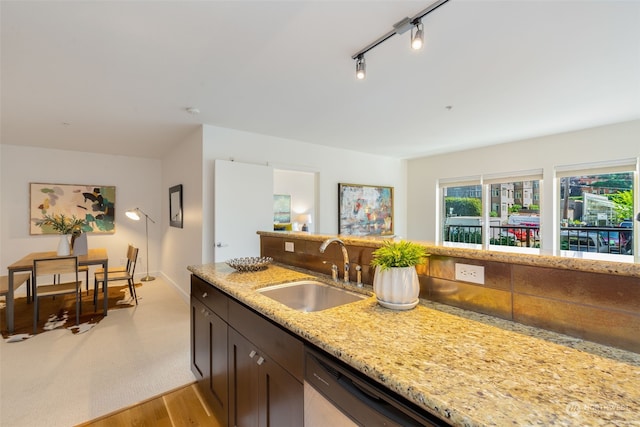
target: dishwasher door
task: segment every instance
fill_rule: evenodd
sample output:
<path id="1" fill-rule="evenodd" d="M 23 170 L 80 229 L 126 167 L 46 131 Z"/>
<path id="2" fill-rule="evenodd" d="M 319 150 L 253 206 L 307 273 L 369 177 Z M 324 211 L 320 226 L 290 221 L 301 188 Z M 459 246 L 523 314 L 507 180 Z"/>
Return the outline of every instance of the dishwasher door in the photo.
<path id="1" fill-rule="evenodd" d="M 317 351 L 307 348 L 305 352 L 305 413 L 309 410 L 315 416 L 320 411 L 326 411 L 327 417 L 334 416 L 335 411 L 341 412 L 345 417 L 340 421 L 329 424 L 325 421 L 324 425 L 341 426 L 389 427 L 422 426 L 436 426 L 448 425 L 432 415 L 418 409 L 410 407 L 388 393 L 345 366 L 337 360 L 333 360 Z M 307 392 L 307 386 L 322 395 L 326 399 L 319 399 L 310 391 L 308 399 Z M 315 427 L 315 425 L 305 423 L 305 427 Z M 327 409 L 327 404 L 332 407 Z"/>
<path id="2" fill-rule="evenodd" d="M 304 427 L 358 427 L 358 425 L 345 415 L 310 384 L 305 381 L 304 386 Z"/>

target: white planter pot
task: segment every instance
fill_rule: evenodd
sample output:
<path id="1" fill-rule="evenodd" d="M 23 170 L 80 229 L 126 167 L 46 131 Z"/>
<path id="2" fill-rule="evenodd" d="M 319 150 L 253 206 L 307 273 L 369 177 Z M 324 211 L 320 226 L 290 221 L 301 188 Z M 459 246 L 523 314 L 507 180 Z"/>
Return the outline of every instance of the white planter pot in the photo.
<path id="1" fill-rule="evenodd" d="M 57 255 L 60 256 L 66 256 L 70 255 L 70 247 L 69 240 L 67 236 L 68 235 L 61 234 L 57 250 Z"/>
<path id="2" fill-rule="evenodd" d="M 382 270 L 377 266 L 374 277 L 373 288 L 380 305 L 389 308 L 403 310 L 410 309 L 414 307 L 418 304 L 419 300 L 420 285 L 415 267 L 409 267 L 393 268 Z"/>

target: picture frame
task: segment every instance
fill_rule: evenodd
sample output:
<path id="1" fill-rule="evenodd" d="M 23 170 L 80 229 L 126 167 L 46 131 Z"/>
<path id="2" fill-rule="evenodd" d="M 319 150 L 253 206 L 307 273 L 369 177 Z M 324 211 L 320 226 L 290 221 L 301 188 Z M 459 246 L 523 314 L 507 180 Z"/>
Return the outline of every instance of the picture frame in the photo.
<path id="1" fill-rule="evenodd" d="M 390 236 L 394 234 L 393 209 L 393 187 L 356 184 L 338 183 L 338 204 L 339 208 L 338 217 L 338 233 L 344 235 L 369 236 Z"/>
<path id="2" fill-rule="evenodd" d="M 182 197 L 183 188 L 182 184 L 178 184 L 169 188 L 169 223 L 171 227 L 183 228 L 183 195 Z"/>
<path id="3" fill-rule="evenodd" d="M 273 210 L 274 214 L 274 223 L 279 224 L 286 224 L 291 222 L 291 195 L 286 195 L 274 194 L 273 198 L 274 200 L 274 206 Z"/>
<path id="4" fill-rule="evenodd" d="M 29 195 L 30 205 L 30 235 L 59 234 L 49 226 L 37 226 L 38 222 L 43 219 L 44 215 L 63 215 L 70 218 L 74 217 L 85 220 L 86 224 L 81 228 L 84 233 L 109 234 L 115 233 L 115 210 L 116 186 L 72 184 L 37 183 L 30 183 Z"/>

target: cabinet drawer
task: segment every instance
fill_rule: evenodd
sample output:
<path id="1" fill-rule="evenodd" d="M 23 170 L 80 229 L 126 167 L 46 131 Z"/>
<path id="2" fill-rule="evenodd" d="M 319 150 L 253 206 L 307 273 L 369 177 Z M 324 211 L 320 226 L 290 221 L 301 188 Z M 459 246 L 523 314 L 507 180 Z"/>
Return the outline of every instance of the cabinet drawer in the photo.
<path id="1" fill-rule="evenodd" d="M 230 299 L 228 307 L 228 323 L 235 329 L 286 370 L 299 381 L 303 381 L 304 346 L 302 341 L 298 339 L 271 322 L 233 300 Z"/>
<path id="2" fill-rule="evenodd" d="M 191 275 L 191 295 L 196 298 L 212 311 L 216 313 L 219 317 L 225 321 L 228 321 L 228 302 L 229 298 L 223 293 L 195 275 Z"/>

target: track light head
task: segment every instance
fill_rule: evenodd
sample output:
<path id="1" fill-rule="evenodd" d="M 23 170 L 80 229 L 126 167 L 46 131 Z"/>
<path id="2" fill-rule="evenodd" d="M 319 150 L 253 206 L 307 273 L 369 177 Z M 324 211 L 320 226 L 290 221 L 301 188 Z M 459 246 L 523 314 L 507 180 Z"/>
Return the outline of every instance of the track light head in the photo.
<path id="1" fill-rule="evenodd" d="M 415 29 L 415 35 L 412 30 L 411 47 L 415 50 L 419 50 L 423 47 L 424 43 L 424 38 L 423 25 L 421 21 L 416 22 L 414 27 Z"/>
<path id="2" fill-rule="evenodd" d="M 356 59 L 356 79 L 361 80 L 365 79 L 366 75 L 366 65 L 365 60 L 363 55 L 359 55 Z"/>

